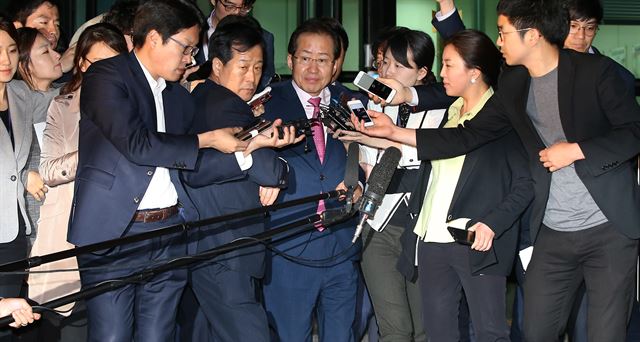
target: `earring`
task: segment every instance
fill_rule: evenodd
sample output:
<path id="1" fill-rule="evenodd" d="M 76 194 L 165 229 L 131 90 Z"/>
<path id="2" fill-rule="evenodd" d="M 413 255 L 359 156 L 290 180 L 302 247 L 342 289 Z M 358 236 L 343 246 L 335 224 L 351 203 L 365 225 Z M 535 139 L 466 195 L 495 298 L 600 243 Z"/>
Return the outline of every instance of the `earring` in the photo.
<path id="1" fill-rule="evenodd" d="M 473 78 L 469 81 L 473 84 L 477 83 L 476 82 L 476 78 Z"/>

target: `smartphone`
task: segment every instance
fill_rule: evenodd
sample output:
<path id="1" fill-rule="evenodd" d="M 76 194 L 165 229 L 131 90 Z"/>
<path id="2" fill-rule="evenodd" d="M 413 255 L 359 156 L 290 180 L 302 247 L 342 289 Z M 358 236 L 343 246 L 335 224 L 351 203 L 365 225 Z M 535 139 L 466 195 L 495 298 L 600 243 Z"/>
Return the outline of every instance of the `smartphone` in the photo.
<path id="1" fill-rule="evenodd" d="M 271 92 L 271 87 L 266 87 L 263 91 L 259 93 L 254 95 L 250 101 L 248 102 L 249 106 L 253 109 L 267 102 L 271 97 L 270 90 Z"/>
<path id="2" fill-rule="evenodd" d="M 364 127 L 368 127 L 373 125 L 373 122 L 367 113 L 365 108 L 363 104 L 360 100 L 354 100 L 346 102 L 349 108 L 355 115 L 359 120 L 364 120 Z"/>
<path id="3" fill-rule="evenodd" d="M 392 89 L 381 82 L 373 78 L 373 77 L 362 71 L 360 71 L 352 83 L 361 89 L 386 101 L 386 102 L 390 102 L 396 94 L 396 90 Z"/>
<path id="4" fill-rule="evenodd" d="M 235 137 L 242 141 L 246 141 L 251 139 L 257 135 L 261 133 L 270 127 L 271 127 L 272 122 L 267 120 L 262 119 L 258 119 L 249 126 L 243 128 L 243 130 L 235 134 Z"/>
<path id="5" fill-rule="evenodd" d="M 447 227 L 448 230 L 456 242 L 462 244 L 471 246 L 474 242 L 475 238 L 475 232 L 464 229 L 462 229 L 451 227 Z"/>

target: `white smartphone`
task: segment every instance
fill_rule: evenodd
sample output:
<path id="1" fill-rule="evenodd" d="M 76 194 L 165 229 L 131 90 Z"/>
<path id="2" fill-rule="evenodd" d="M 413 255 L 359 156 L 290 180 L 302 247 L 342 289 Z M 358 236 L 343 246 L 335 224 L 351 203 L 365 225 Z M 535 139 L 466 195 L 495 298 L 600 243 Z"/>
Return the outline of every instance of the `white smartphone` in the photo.
<path id="1" fill-rule="evenodd" d="M 360 100 L 354 100 L 346 102 L 349 108 L 355 115 L 359 120 L 364 120 L 364 126 L 367 127 L 371 126 L 374 124 L 367 112 L 366 109 L 363 104 Z"/>
<path id="2" fill-rule="evenodd" d="M 387 86 L 366 73 L 362 71 L 360 71 L 352 83 L 361 89 L 386 101 L 387 102 L 391 102 L 397 91 Z"/>

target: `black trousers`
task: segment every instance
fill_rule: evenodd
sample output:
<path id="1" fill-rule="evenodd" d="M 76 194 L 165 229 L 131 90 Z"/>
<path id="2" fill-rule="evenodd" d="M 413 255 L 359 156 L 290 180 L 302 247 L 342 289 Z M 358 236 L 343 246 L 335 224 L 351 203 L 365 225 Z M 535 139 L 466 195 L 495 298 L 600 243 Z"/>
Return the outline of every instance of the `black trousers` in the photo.
<path id="1" fill-rule="evenodd" d="M 482 342 L 509 341 L 509 329 L 506 319 L 506 277 L 493 275 L 472 275 L 469 260 L 469 246 L 453 243 L 443 243 L 419 242 L 418 250 L 419 283 L 422 297 L 424 326 L 428 342 L 456 342 L 460 340 L 459 321 L 460 302 L 463 290 L 467 300 L 476 342 Z"/>
<path id="2" fill-rule="evenodd" d="M 584 281 L 588 298 L 588 315 L 587 330 L 589 342 L 624 341 L 631 312 L 635 287 L 636 267 L 638 248 L 638 240 L 631 239 L 618 232 L 611 224 L 607 223 L 590 229 L 574 232 L 558 232 L 543 226 L 536 241 L 532 258 L 525 277 L 524 296 L 524 329 L 525 341 L 541 341 L 547 342 L 560 340 L 565 331 L 570 311 L 580 284 Z"/>

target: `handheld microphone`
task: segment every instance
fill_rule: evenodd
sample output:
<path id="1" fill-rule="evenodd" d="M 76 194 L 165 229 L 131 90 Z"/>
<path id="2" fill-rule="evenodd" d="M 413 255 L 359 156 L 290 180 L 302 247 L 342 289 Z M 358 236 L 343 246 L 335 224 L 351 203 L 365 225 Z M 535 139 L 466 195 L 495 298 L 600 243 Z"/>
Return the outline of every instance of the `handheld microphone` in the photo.
<path id="1" fill-rule="evenodd" d="M 347 160 L 345 167 L 344 183 L 347 189 L 346 202 L 345 206 L 347 211 L 351 211 L 353 204 L 353 197 L 354 191 L 358 184 L 359 156 L 359 152 L 360 144 L 356 142 L 351 142 L 348 148 Z"/>
<path id="2" fill-rule="evenodd" d="M 367 219 L 374 218 L 375 213 L 380 205 L 401 157 L 401 151 L 394 147 L 388 147 L 385 151 L 378 164 L 375 165 L 367 182 L 368 186 L 366 191 L 362 197 L 359 204 L 358 210 L 363 214 L 355 231 L 352 243 L 354 243 L 362 233 L 363 226 Z"/>

